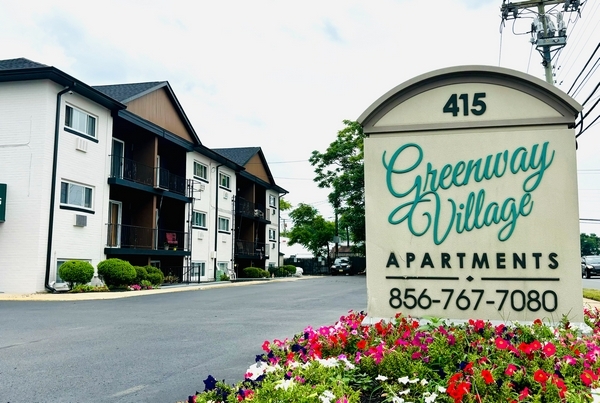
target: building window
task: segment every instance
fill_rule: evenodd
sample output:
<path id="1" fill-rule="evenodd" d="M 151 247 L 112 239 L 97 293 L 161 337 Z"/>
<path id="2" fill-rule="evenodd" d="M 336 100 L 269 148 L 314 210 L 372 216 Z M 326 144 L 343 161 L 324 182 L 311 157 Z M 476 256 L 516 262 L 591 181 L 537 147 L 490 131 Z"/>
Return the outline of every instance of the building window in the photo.
<path id="1" fill-rule="evenodd" d="M 220 186 L 226 189 L 230 189 L 230 176 L 222 173 L 220 173 L 219 176 L 219 182 Z"/>
<path id="2" fill-rule="evenodd" d="M 74 108 L 66 104 L 65 122 L 65 126 L 77 132 L 82 133 L 95 138 L 96 136 L 96 117 L 90 115 L 80 110 Z"/>
<path id="3" fill-rule="evenodd" d="M 90 187 L 62 181 L 61 184 L 61 192 L 60 201 L 61 205 L 85 208 L 86 209 L 92 209 L 92 197 L 93 189 Z"/>
<path id="4" fill-rule="evenodd" d="M 276 197 L 273 195 L 269 195 L 269 206 L 275 208 L 276 208 Z"/>
<path id="5" fill-rule="evenodd" d="M 218 270 L 226 274 L 228 273 L 229 267 L 229 263 L 227 262 L 217 262 Z"/>
<path id="6" fill-rule="evenodd" d="M 192 262 L 191 271 L 191 275 L 192 277 L 205 276 L 205 262 Z"/>
<path id="7" fill-rule="evenodd" d="M 219 231 L 228 232 L 230 231 L 229 226 L 230 222 L 229 218 L 219 217 L 218 228 Z"/>
<path id="8" fill-rule="evenodd" d="M 194 227 L 203 228 L 207 228 L 206 225 L 206 213 L 201 212 L 197 211 L 193 211 L 192 216 L 192 226 Z"/>
<path id="9" fill-rule="evenodd" d="M 269 241 L 276 241 L 276 230 L 274 229 L 269 229 Z"/>
<path id="10" fill-rule="evenodd" d="M 194 172 L 193 174 L 196 179 L 200 179 L 206 181 L 208 181 L 208 167 L 200 162 L 194 161 Z"/>

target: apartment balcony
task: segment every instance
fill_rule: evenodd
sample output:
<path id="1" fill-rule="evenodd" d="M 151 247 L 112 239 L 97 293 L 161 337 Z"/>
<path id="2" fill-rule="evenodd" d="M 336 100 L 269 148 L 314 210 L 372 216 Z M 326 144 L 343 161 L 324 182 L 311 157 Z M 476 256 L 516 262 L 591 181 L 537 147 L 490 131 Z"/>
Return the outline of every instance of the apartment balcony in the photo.
<path id="1" fill-rule="evenodd" d="M 246 200 L 242 198 L 236 198 L 236 213 L 246 218 L 250 218 L 266 223 L 271 223 L 269 211 L 266 210 L 264 205 L 260 204 L 256 204 Z"/>
<path id="2" fill-rule="evenodd" d="M 174 174 L 163 168 L 155 168 L 130 159 L 112 155 L 111 158 L 111 170 L 109 183 L 126 184 L 126 183 L 146 186 L 171 192 L 181 195 L 186 196 L 187 182 L 186 178 Z"/>
<path id="3" fill-rule="evenodd" d="M 257 259 L 261 260 L 267 258 L 269 253 L 268 245 L 262 242 L 245 241 L 241 240 L 236 240 L 235 245 L 234 253 L 236 258 L 253 259 Z"/>
<path id="4" fill-rule="evenodd" d="M 191 254 L 188 248 L 188 233 L 186 232 L 136 226 L 116 224 L 107 224 L 108 229 L 107 234 L 107 241 L 105 251 L 107 255 L 113 254 L 148 255 L 161 255 L 184 256 Z"/>

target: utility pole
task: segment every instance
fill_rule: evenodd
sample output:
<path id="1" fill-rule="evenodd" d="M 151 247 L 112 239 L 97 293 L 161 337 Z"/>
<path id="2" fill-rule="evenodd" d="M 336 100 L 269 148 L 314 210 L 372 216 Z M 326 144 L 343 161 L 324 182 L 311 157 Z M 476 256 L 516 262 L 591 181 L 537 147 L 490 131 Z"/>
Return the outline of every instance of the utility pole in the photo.
<path id="1" fill-rule="evenodd" d="M 530 40 L 532 44 L 536 44 L 536 48 L 542 57 L 542 64 L 544 67 L 546 81 L 554 86 L 554 79 L 552 63 L 552 53 L 565 46 L 567 41 L 566 29 L 563 16 L 564 12 L 579 12 L 580 0 L 533 0 L 514 2 L 504 0 L 501 8 L 502 16 L 502 20 L 516 19 L 521 17 L 520 10 L 527 10 L 531 11 L 536 15 L 533 20 L 531 27 L 531 32 L 532 36 Z M 546 12 L 546 6 L 561 5 L 563 7 L 556 7 L 558 10 L 551 14 Z M 556 18 L 556 26 L 552 20 L 552 17 Z M 530 10 L 537 7 L 537 12 Z"/>

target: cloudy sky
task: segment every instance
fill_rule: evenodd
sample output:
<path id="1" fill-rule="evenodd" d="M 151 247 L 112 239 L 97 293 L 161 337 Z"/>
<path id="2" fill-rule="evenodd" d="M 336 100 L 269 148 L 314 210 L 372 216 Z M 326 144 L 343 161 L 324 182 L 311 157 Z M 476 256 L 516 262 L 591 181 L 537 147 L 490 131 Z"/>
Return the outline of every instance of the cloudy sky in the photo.
<path id="1" fill-rule="evenodd" d="M 372 103 L 391 88 L 422 73 L 454 65 L 479 64 L 507 67 L 544 78 L 540 56 L 529 44 L 531 19 L 524 17 L 501 28 L 500 7 L 503 0 L 307 0 L 300 2 L 265 0 L 198 1 L 106 0 L 98 3 L 67 0 L 37 1 L 0 0 L 0 59 L 23 57 L 58 68 L 91 85 L 168 80 L 204 145 L 212 148 L 261 146 L 277 183 L 289 191 L 287 199 L 295 205 L 301 202 L 312 204 L 328 219 L 332 216 L 325 191 L 317 188 L 312 181 L 314 171 L 307 160 L 313 150 L 324 151 L 342 127 L 344 119 L 355 120 Z M 569 43 L 557 59 L 556 81 L 566 93 L 600 40 L 600 0 L 588 0 L 578 21 L 574 16 L 568 23 Z M 600 127 L 600 123 L 580 137 L 578 154 L 580 198 L 580 217 L 600 219 L 600 160 L 598 156 Z M 581 103 L 599 81 L 600 73 L 596 72 L 574 97 Z M 581 231 L 600 233 L 600 224 L 583 224 Z"/>

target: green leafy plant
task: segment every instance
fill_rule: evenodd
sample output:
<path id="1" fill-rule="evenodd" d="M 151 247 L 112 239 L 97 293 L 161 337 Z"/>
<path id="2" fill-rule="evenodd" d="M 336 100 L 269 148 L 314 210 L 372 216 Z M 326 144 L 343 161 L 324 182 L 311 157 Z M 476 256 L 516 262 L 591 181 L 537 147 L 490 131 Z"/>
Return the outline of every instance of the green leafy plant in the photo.
<path id="1" fill-rule="evenodd" d="M 134 283 L 139 284 L 141 284 L 142 281 L 147 280 L 148 274 L 148 273 L 145 267 L 138 266 L 134 266 L 134 268 L 136 272 L 136 276 L 134 280 Z"/>
<path id="2" fill-rule="evenodd" d="M 269 272 L 263 269 L 255 267 L 247 267 L 242 270 L 244 278 L 266 278 L 270 277 L 270 276 Z"/>
<path id="3" fill-rule="evenodd" d="M 164 275 L 162 271 L 160 269 L 149 265 L 145 267 L 147 273 L 146 280 L 150 281 L 152 285 L 156 286 L 160 286 L 164 281 Z"/>
<path id="4" fill-rule="evenodd" d="M 117 258 L 113 258 L 102 261 L 98 265 L 98 274 L 100 275 L 107 286 L 119 287 L 126 286 L 134 281 L 136 277 L 136 271 L 132 265 L 128 262 Z"/>
<path id="5" fill-rule="evenodd" d="M 110 291 L 108 287 L 104 285 L 102 286 L 95 286 L 84 284 L 79 284 L 75 286 L 68 292 L 73 293 L 78 293 L 99 292 L 108 292 Z"/>
<path id="6" fill-rule="evenodd" d="M 92 265 L 87 261 L 75 260 L 70 260 L 63 263 L 58 270 L 60 278 L 69 284 L 69 287 L 72 288 L 76 285 L 81 284 L 86 284 L 90 282 L 93 277 L 94 273 L 94 269 Z"/>
<path id="7" fill-rule="evenodd" d="M 168 275 L 164 277 L 164 283 L 172 284 L 174 283 L 178 283 L 179 281 L 179 277 L 170 273 Z"/>
<path id="8" fill-rule="evenodd" d="M 220 276 L 219 280 L 222 281 L 230 281 L 230 277 L 226 274 L 224 273 L 223 272 Z"/>

